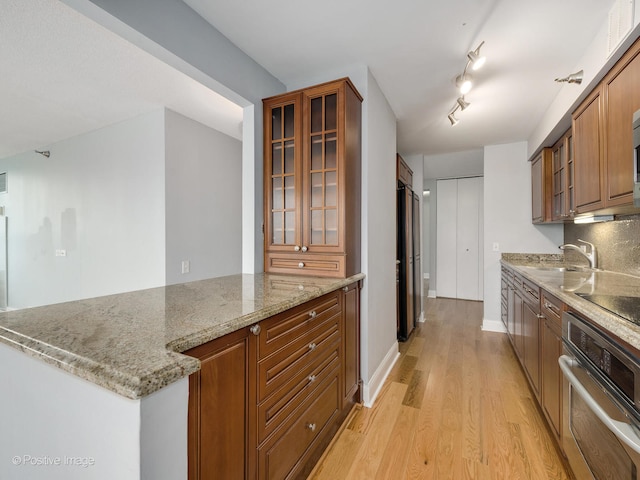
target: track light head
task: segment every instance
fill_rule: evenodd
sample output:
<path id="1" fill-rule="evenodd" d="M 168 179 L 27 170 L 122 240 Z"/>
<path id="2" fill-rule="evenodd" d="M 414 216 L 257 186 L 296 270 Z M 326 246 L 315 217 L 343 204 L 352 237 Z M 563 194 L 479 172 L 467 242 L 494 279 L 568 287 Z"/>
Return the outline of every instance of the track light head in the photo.
<path id="1" fill-rule="evenodd" d="M 464 95 L 471 90 L 473 84 L 471 75 L 465 73 L 456 77 L 456 84 L 461 94 Z"/>
<path id="2" fill-rule="evenodd" d="M 470 102 L 466 102 L 464 98 L 464 96 L 457 98 L 457 103 L 460 107 L 461 111 L 463 111 L 470 106 Z"/>
<path id="3" fill-rule="evenodd" d="M 448 115 L 448 118 L 451 123 L 451 125 L 452 127 L 458 124 L 459 122 L 459 121 L 455 116 L 455 110 Z"/>
<path id="4" fill-rule="evenodd" d="M 484 41 L 473 51 L 468 52 L 467 57 L 470 63 L 471 67 L 473 71 L 480 69 L 484 65 L 486 61 L 486 57 L 480 55 L 480 49 L 484 43 Z"/>
<path id="5" fill-rule="evenodd" d="M 581 70 L 579 71 L 571 74 L 565 77 L 561 78 L 556 78 L 555 81 L 558 82 L 562 82 L 580 84 L 582 83 L 584 71 L 582 70 Z"/>

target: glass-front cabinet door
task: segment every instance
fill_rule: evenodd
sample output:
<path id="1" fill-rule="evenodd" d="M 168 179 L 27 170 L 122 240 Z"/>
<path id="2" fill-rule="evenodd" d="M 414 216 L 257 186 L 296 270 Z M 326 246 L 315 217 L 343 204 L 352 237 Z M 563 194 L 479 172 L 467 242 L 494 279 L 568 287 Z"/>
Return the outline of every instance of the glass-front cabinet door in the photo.
<path id="1" fill-rule="evenodd" d="M 339 111 L 338 107 L 339 95 L 338 91 L 330 91 L 316 95 L 310 94 L 305 97 L 307 113 L 304 131 L 306 143 L 306 153 L 303 158 L 305 177 L 303 183 L 305 194 L 305 206 L 303 243 L 312 251 L 329 251 L 340 246 L 340 241 L 339 176 Z"/>
<path id="2" fill-rule="evenodd" d="M 301 208 L 298 203 L 301 174 L 300 170 L 301 138 L 299 124 L 300 107 L 299 94 L 284 98 L 280 97 L 276 103 L 269 105 L 265 103 L 265 158 L 265 191 L 270 193 L 266 196 L 265 215 L 269 219 L 265 223 L 265 236 L 267 245 L 271 250 L 300 251 L 302 241 L 300 233 Z"/>

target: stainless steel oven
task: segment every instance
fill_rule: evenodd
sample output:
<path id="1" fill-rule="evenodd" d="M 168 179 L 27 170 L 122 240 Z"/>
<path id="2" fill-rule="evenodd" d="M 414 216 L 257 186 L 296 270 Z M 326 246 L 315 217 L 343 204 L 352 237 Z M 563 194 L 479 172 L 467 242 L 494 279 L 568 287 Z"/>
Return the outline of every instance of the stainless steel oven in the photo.
<path id="1" fill-rule="evenodd" d="M 570 312 L 563 312 L 563 354 L 558 361 L 564 375 L 563 390 L 563 421 L 562 442 L 564 451 L 578 480 L 593 478 L 597 480 L 611 479 L 620 480 L 637 479 L 640 460 L 640 361 L 596 327 Z"/>

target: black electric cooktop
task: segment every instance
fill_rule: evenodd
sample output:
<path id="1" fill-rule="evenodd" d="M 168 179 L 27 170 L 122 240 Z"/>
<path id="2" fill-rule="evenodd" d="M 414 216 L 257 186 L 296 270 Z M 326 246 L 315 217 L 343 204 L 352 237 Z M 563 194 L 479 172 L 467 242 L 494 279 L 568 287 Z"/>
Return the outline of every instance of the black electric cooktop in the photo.
<path id="1" fill-rule="evenodd" d="M 577 293 L 577 295 L 637 325 L 640 325 L 640 297 L 634 297 L 613 295 L 589 294 Z"/>

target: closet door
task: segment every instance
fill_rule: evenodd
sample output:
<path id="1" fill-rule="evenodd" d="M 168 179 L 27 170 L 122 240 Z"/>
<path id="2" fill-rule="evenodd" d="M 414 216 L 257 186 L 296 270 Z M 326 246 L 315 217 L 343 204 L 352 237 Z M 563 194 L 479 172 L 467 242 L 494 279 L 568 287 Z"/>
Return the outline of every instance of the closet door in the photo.
<path id="1" fill-rule="evenodd" d="M 457 228 L 456 257 L 456 299 L 480 300 L 482 296 L 480 281 L 480 240 L 482 196 L 482 177 L 458 179 Z"/>
<path id="2" fill-rule="evenodd" d="M 437 181 L 437 222 L 436 289 L 438 297 L 457 298 L 457 270 L 456 266 L 457 252 L 457 219 L 458 185 L 457 179 Z"/>

